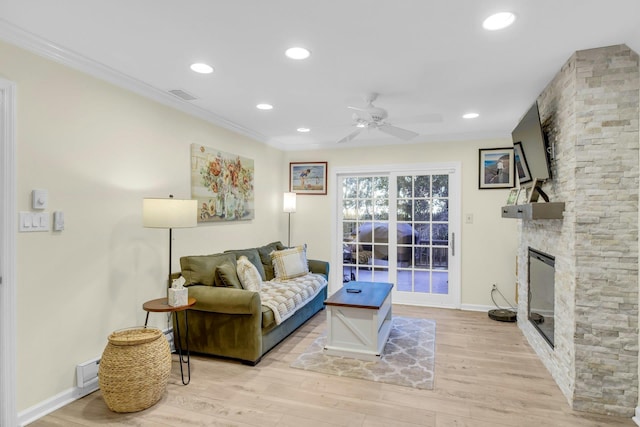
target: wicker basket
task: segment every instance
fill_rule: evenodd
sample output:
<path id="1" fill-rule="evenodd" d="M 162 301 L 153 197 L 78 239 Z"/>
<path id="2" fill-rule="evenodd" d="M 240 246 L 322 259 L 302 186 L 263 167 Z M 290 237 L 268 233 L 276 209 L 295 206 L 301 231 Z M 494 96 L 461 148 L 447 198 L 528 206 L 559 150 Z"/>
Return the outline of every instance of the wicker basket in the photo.
<path id="1" fill-rule="evenodd" d="M 165 391 L 171 369 L 171 355 L 169 345 L 165 337 L 159 329 L 138 327 L 115 331 L 108 338 L 109 342 L 104 351 L 99 366 L 98 374 L 99 384 L 103 397 L 109 409 L 120 413 L 140 411 L 153 405 L 161 398 Z"/>

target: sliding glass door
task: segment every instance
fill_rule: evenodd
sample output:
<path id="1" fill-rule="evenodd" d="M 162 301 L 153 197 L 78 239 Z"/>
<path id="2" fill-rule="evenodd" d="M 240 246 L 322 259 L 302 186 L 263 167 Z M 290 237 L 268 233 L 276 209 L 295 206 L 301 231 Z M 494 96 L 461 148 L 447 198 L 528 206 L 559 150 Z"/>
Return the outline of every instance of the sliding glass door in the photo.
<path id="1" fill-rule="evenodd" d="M 338 224 L 340 244 L 342 281 L 374 281 L 394 283 L 394 302 L 412 304 L 442 306 L 459 306 L 459 256 L 456 252 L 459 224 L 459 182 L 456 168 L 432 168 L 428 170 L 400 170 L 369 173 L 347 173 L 338 175 Z"/>

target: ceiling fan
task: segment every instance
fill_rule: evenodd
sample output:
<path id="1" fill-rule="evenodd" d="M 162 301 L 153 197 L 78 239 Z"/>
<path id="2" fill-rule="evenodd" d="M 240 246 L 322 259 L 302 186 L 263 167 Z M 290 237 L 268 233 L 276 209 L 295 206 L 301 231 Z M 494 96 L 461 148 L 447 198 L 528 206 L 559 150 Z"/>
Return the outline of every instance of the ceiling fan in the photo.
<path id="1" fill-rule="evenodd" d="M 359 135 L 364 129 L 375 129 L 401 139 L 407 141 L 419 135 L 418 133 L 391 125 L 384 121 L 388 116 L 387 110 L 374 106 L 373 102 L 377 99 L 378 93 L 373 93 L 366 95 L 364 100 L 367 105 L 363 108 L 350 106 L 346 107 L 356 111 L 353 115 L 354 125 L 357 129 L 337 142 L 340 143 L 349 142 Z"/>

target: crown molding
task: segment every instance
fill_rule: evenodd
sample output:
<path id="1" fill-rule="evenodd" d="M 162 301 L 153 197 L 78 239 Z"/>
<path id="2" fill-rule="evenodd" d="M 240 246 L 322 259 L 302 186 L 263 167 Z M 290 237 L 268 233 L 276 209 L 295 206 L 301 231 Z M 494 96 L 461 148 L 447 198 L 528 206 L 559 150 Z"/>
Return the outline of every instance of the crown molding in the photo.
<path id="1" fill-rule="evenodd" d="M 120 87 L 147 98 L 173 108 L 221 127 L 243 135 L 263 143 L 267 144 L 267 138 L 263 135 L 252 130 L 244 127 L 181 99 L 107 66 L 42 38 L 0 18 L 0 39 L 4 41 L 29 51 L 45 58 L 49 59 Z"/>

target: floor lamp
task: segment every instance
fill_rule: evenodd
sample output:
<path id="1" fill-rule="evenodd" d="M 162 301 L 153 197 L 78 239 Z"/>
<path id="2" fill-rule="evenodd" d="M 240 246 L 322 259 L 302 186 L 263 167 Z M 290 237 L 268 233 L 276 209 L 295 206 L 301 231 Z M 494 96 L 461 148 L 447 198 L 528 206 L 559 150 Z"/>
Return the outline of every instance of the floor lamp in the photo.
<path id="1" fill-rule="evenodd" d="M 283 198 L 283 212 L 288 213 L 288 247 L 291 247 L 291 213 L 296 213 L 296 193 L 290 192 L 285 192 Z"/>
<path id="2" fill-rule="evenodd" d="M 171 194 L 168 198 L 145 198 L 143 201 L 143 226 L 149 228 L 160 228 L 169 229 L 169 287 L 171 283 L 172 241 L 172 228 L 184 228 L 195 227 L 197 224 L 197 200 L 174 199 Z"/>

